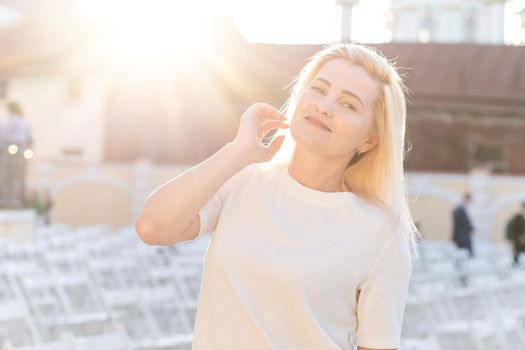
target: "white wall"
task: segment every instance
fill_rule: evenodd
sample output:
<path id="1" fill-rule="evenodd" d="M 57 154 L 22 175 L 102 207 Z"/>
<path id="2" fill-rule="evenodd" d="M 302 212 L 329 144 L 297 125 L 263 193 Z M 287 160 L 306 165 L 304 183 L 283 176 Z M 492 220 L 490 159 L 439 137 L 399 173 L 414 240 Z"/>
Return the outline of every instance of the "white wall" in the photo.
<path id="1" fill-rule="evenodd" d="M 32 132 L 34 141 L 35 160 L 55 161 L 62 159 L 62 149 L 66 147 L 75 147 L 83 150 L 82 162 L 95 163 L 102 161 L 103 145 L 106 85 L 102 79 L 96 78 L 82 79 L 80 99 L 69 99 L 69 82 L 65 78 L 53 76 L 34 76 L 8 79 L 7 100 L 17 100 L 21 105 Z"/>

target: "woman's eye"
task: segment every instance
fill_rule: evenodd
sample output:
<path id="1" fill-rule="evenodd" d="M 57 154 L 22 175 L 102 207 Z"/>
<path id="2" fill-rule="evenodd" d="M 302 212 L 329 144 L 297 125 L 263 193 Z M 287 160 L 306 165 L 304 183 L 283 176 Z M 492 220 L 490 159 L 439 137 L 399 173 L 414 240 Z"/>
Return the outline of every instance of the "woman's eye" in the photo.
<path id="1" fill-rule="evenodd" d="M 316 87 L 312 87 L 313 90 L 320 93 L 323 93 L 323 90 L 320 88 Z"/>
<path id="2" fill-rule="evenodd" d="M 346 103 L 344 103 L 344 106 L 355 111 L 356 110 L 354 106 L 350 104 Z"/>

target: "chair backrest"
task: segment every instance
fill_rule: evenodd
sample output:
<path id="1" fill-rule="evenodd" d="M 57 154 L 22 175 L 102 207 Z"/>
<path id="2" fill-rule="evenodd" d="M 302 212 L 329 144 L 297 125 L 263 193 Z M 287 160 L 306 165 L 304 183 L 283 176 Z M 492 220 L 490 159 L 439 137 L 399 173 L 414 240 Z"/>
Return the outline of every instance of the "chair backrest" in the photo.
<path id="1" fill-rule="evenodd" d="M 46 343 L 42 343 L 34 345 L 29 346 L 17 347 L 13 347 L 10 342 L 6 343 L 2 349 L 3 350 L 75 350 L 72 341 L 68 337 L 63 339 L 54 341 Z"/>
<path id="2" fill-rule="evenodd" d="M 463 321 L 455 321 L 435 327 L 432 335 L 437 341 L 441 349 L 451 350 L 454 349 L 477 349 L 477 345 L 473 336 L 472 336 L 470 323 Z"/>
<path id="3" fill-rule="evenodd" d="M 90 336 L 88 337 L 74 338 L 73 341 L 75 350 L 126 350 L 131 349 L 130 342 L 127 335 L 123 330 L 119 329 L 112 332 Z"/>
<path id="4" fill-rule="evenodd" d="M 18 300 L 10 300 L 0 303 L 0 340 L 5 341 L 10 341 L 15 345 L 25 345 L 40 340 L 38 333 L 28 311 L 25 302 Z"/>

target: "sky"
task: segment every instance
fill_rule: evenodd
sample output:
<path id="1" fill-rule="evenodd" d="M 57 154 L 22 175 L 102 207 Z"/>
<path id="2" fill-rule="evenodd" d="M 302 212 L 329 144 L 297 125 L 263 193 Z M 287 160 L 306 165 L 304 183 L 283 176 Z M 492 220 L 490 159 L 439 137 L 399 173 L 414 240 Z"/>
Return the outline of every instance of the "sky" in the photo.
<path id="1" fill-rule="evenodd" d="M 340 38 L 340 10 L 333 0 L 311 0 L 307 1 L 301 0 L 266 0 L 253 2 L 248 6 L 235 12 L 232 16 L 247 41 L 270 41 L 276 43 L 317 43 L 336 40 Z M 356 11 L 359 15 L 353 16 L 356 22 L 355 39 L 364 42 L 380 42 L 387 41 L 389 37 L 385 27 L 383 17 L 390 7 L 390 0 L 361 0 Z M 359 21 L 360 18 L 366 18 L 366 21 Z"/>
<path id="2" fill-rule="evenodd" d="M 245 0 L 250 5 L 240 9 L 237 14 L 232 16 L 247 41 L 283 43 L 317 43 L 340 39 L 340 27 L 337 21 L 340 16 L 334 0 L 266 0 L 262 1 L 254 0 Z M 390 0 L 360 0 L 353 18 L 355 22 L 353 40 L 364 42 L 373 43 L 390 41 L 391 35 L 384 22 L 384 18 L 390 7 Z M 513 0 L 507 2 L 505 16 L 504 40 L 506 44 L 519 44 L 520 19 L 516 12 L 525 7 L 525 0 Z M 301 16 L 297 16 L 299 7 Z M 267 29 L 262 29 L 266 25 Z"/>
<path id="3" fill-rule="evenodd" d="M 134 13 L 139 14 L 145 10 L 157 7 L 160 12 L 173 13 L 182 12 L 176 10 L 183 8 L 186 14 L 189 9 L 197 15 L 205 13 L 228 15 L 232 17 L 245 39 L 249 42 L 264 42 L 294 44 L 311 43 L 322 43 L 339 40 L 340 36 L 340 10 L 335 0 L 213 0 L 187 1 L 163 0 L 136 0 L 132 1 L 120 0 L 73 0 L 87 17 L 112 20 L 129 12 L 130 4 L 136 4 Z M 353 40 L 372 43 L 390 41 L 390 34 L 384 23 L 384 17 L 390 6 L 390 0 L 360 0 L 356 9 Z M 519 16 L 514 13 L 525 6 L 525 0 L 511 0 L 506 7 L 505 42 L 509 44 L 519 42 L 518 33 L 520 25 Z M 0 24 L 16 20 L 16 14 L 0 5 Z M 162 11 L 167 8 L 171 11 Z"/>

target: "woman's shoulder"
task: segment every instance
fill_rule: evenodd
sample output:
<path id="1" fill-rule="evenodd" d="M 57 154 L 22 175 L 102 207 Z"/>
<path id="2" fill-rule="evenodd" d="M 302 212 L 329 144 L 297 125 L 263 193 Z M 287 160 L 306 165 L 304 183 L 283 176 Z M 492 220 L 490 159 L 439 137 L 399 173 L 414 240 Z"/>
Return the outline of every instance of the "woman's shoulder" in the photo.
<path id="1" fill-rule="evenodd" d="M 263 163 L 251 163 L 243 168 L 239 171 L 233 176 L 235 183 L 247 182 L 254 181 L 255 177 L 268 176 L 273 173 L 276 169 L 271 164 Z"/>
<path id="2" fill-rule="evenodd" d="M 386 224 L 391 217 L 391 212 L 383 205 L 376 203 L 371 200 L 358 195 L 354 194 L 355 201 L 355 205 L 360 212 L 362 216 L 367 218 L 371 221 L 377 224 Z"/>
<path id="3" fill-rule="evenodd" d="M 280 170 L 284 165 L 277 163 L 276 164 L 268 162 L 261 163 L 252 163 L 248 165 L 240 171 L 244 174 L 240 176 L 256 176 L 254 175 L 261 176 L 272 176 L 276 172 Z"/>

